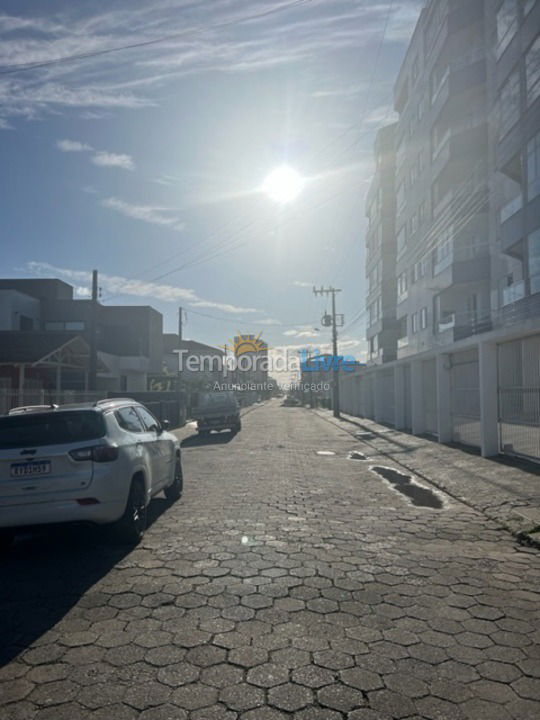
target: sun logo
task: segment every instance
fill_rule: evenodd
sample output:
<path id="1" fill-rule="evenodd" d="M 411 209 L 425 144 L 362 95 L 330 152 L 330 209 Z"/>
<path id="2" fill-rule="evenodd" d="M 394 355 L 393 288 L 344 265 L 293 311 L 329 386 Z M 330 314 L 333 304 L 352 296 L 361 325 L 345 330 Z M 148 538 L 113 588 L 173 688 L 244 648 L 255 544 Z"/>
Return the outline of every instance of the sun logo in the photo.
<path id="1" fill-rule="evenodd" d="M 233 348 L 234 354 L 237 357 L 249 353 L 257 354 L 267 350 L 268 346 L 264 341 L 260 339 L 262 331 L 256 337 L 252 335 L 242 335 L 239 331 L 237 336 L 232 340 L 230 342 Z"/>

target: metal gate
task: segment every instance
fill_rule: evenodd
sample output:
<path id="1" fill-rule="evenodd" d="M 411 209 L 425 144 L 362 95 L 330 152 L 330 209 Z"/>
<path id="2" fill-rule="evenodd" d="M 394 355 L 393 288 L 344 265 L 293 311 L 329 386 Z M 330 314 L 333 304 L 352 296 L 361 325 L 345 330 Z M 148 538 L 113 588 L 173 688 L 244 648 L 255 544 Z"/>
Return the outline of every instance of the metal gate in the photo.
<path id="1" fill-rule="evenodd" d="M 394 426 L 395 422 L 395 408 L 394 385 L 394 373 L 393 369 L 382 371 L 378 379 L 378 383 L 377 388 L 380 393 L 380 418 L 382 422 Z"/>
<path id="2" fill-rule="evenodd" d="M 427 360 L 422 363 L 423 400 L 424 420 L 425 433 L 436 435 L 438 434 L 437 419 L 437 394 L 436 371 L 436 360 Z"/>
<path id="3" fill-rule="evenodd" d="M 501 453 L 528 457 L 540 461 L 540 334 L 526 338 L 498 345 L 498 386 L 499 432 L 500 449 Z"/>
<path id="4" fill-rule="evenodd" d="M 481 447 L 479 370 L 478 350 L 475 348 L 464 352 L 452 354 L 450 374 L 451 394 L 450 399 L 452 430 L 452 437 L 453 441 L 476 447 Z"/>
<path id="5" fill-rule="evenodd" d="M 373 409 L 373 375 L 365 375 L 361 387 L 361 417 L 372 419 L 374 414 Z"/>
<path id="6" fill-rule="evenodd" d="M 411 384 L 411 370 L 410 365 L 404 365 L 402 369 L 404 386 L 404 396 L 403 400 L 404 404 L 404 429 L 408 430 L 412 430 L 412 407 Z"/>

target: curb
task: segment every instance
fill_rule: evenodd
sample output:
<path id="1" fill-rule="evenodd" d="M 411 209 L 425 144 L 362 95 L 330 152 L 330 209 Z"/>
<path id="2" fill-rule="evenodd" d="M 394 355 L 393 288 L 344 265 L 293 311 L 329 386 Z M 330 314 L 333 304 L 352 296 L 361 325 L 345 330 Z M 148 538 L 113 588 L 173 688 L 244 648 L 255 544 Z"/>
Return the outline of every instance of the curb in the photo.
<path id="1" fill-rule="evenodd" d="M 468 498 L 464 498 L 450 491 L 430 478 L 409 467 L 379 448 L 372 447 L 381 455 L 387 458 L 391 462 L 412 473 L 439 490 L 443 492 L 455 500 L 471 508 L 499 526 L 513 536 L 519 544 L 540 550 L 540 528 L 534 528 L 534 533 L 538 537 L 533 537 L 532 533 L 528 531 L 512 529 L 506 522 L 497 517 L 490 515 L 485 509 L 475 505 Z M 310 408 L 307 409 L 322 420 L 331 424 L 357 440 L 360 440 L 353 432 L 345 428 L 331 417 L 326 417 L 316 409 Z M 370 428 L 369 432 L 381 439 L 384 440 L 384 434 L 374 429 Z M 369 440 L 362 439 L 361 442 L 369 446 L 370 444 Z"/>

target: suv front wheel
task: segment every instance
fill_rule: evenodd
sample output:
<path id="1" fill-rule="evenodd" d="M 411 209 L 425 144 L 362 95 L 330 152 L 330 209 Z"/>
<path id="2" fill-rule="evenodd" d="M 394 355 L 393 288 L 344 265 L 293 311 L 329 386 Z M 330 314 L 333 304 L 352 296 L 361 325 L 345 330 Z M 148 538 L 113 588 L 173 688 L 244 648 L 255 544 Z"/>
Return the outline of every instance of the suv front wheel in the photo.
<path id="1" fill-rule="evenodd" d="M 180 458 L 176 458 L 175 469 L 173 483 L 164 489 L 164 493 L 167 500 L 171 503 L 173 503 L 181 497 L 183 488 L 183 476 Z"/>
<path id="2" fill-rule="evenodd" d="M 122 543 L 135 545 L 139 543 L 143 536 L 146 528 L 147 520 L 146 494 L 144 483 L 141 479 L 136 478 L 132 482 L 127 502 L 126 508 L 122 517 L 117 523 L 117 534 L 118 540 Z"/>

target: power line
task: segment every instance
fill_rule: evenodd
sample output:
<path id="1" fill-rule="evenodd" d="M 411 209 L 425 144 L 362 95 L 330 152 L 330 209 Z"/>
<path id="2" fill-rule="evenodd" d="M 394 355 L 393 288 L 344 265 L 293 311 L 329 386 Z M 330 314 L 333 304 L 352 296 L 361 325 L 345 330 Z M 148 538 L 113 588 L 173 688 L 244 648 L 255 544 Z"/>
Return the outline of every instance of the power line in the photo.
<path id="1" fill-rule="evenodd" d="M 122 51 L 141 48 L 156 45 L 190 35 L 253 21 L 304 4 L 308 0 L 296 0 L 285 5 L 241 18 L 236 20 L 226 21 L 205 27 L 192 28 L 156 38 L 89 52 L 73 54 L 35 63 L 23 63 L 8 65 L 0 71 L 0 75 L 7 75 L 75 61 L 98 57 Z"/>

